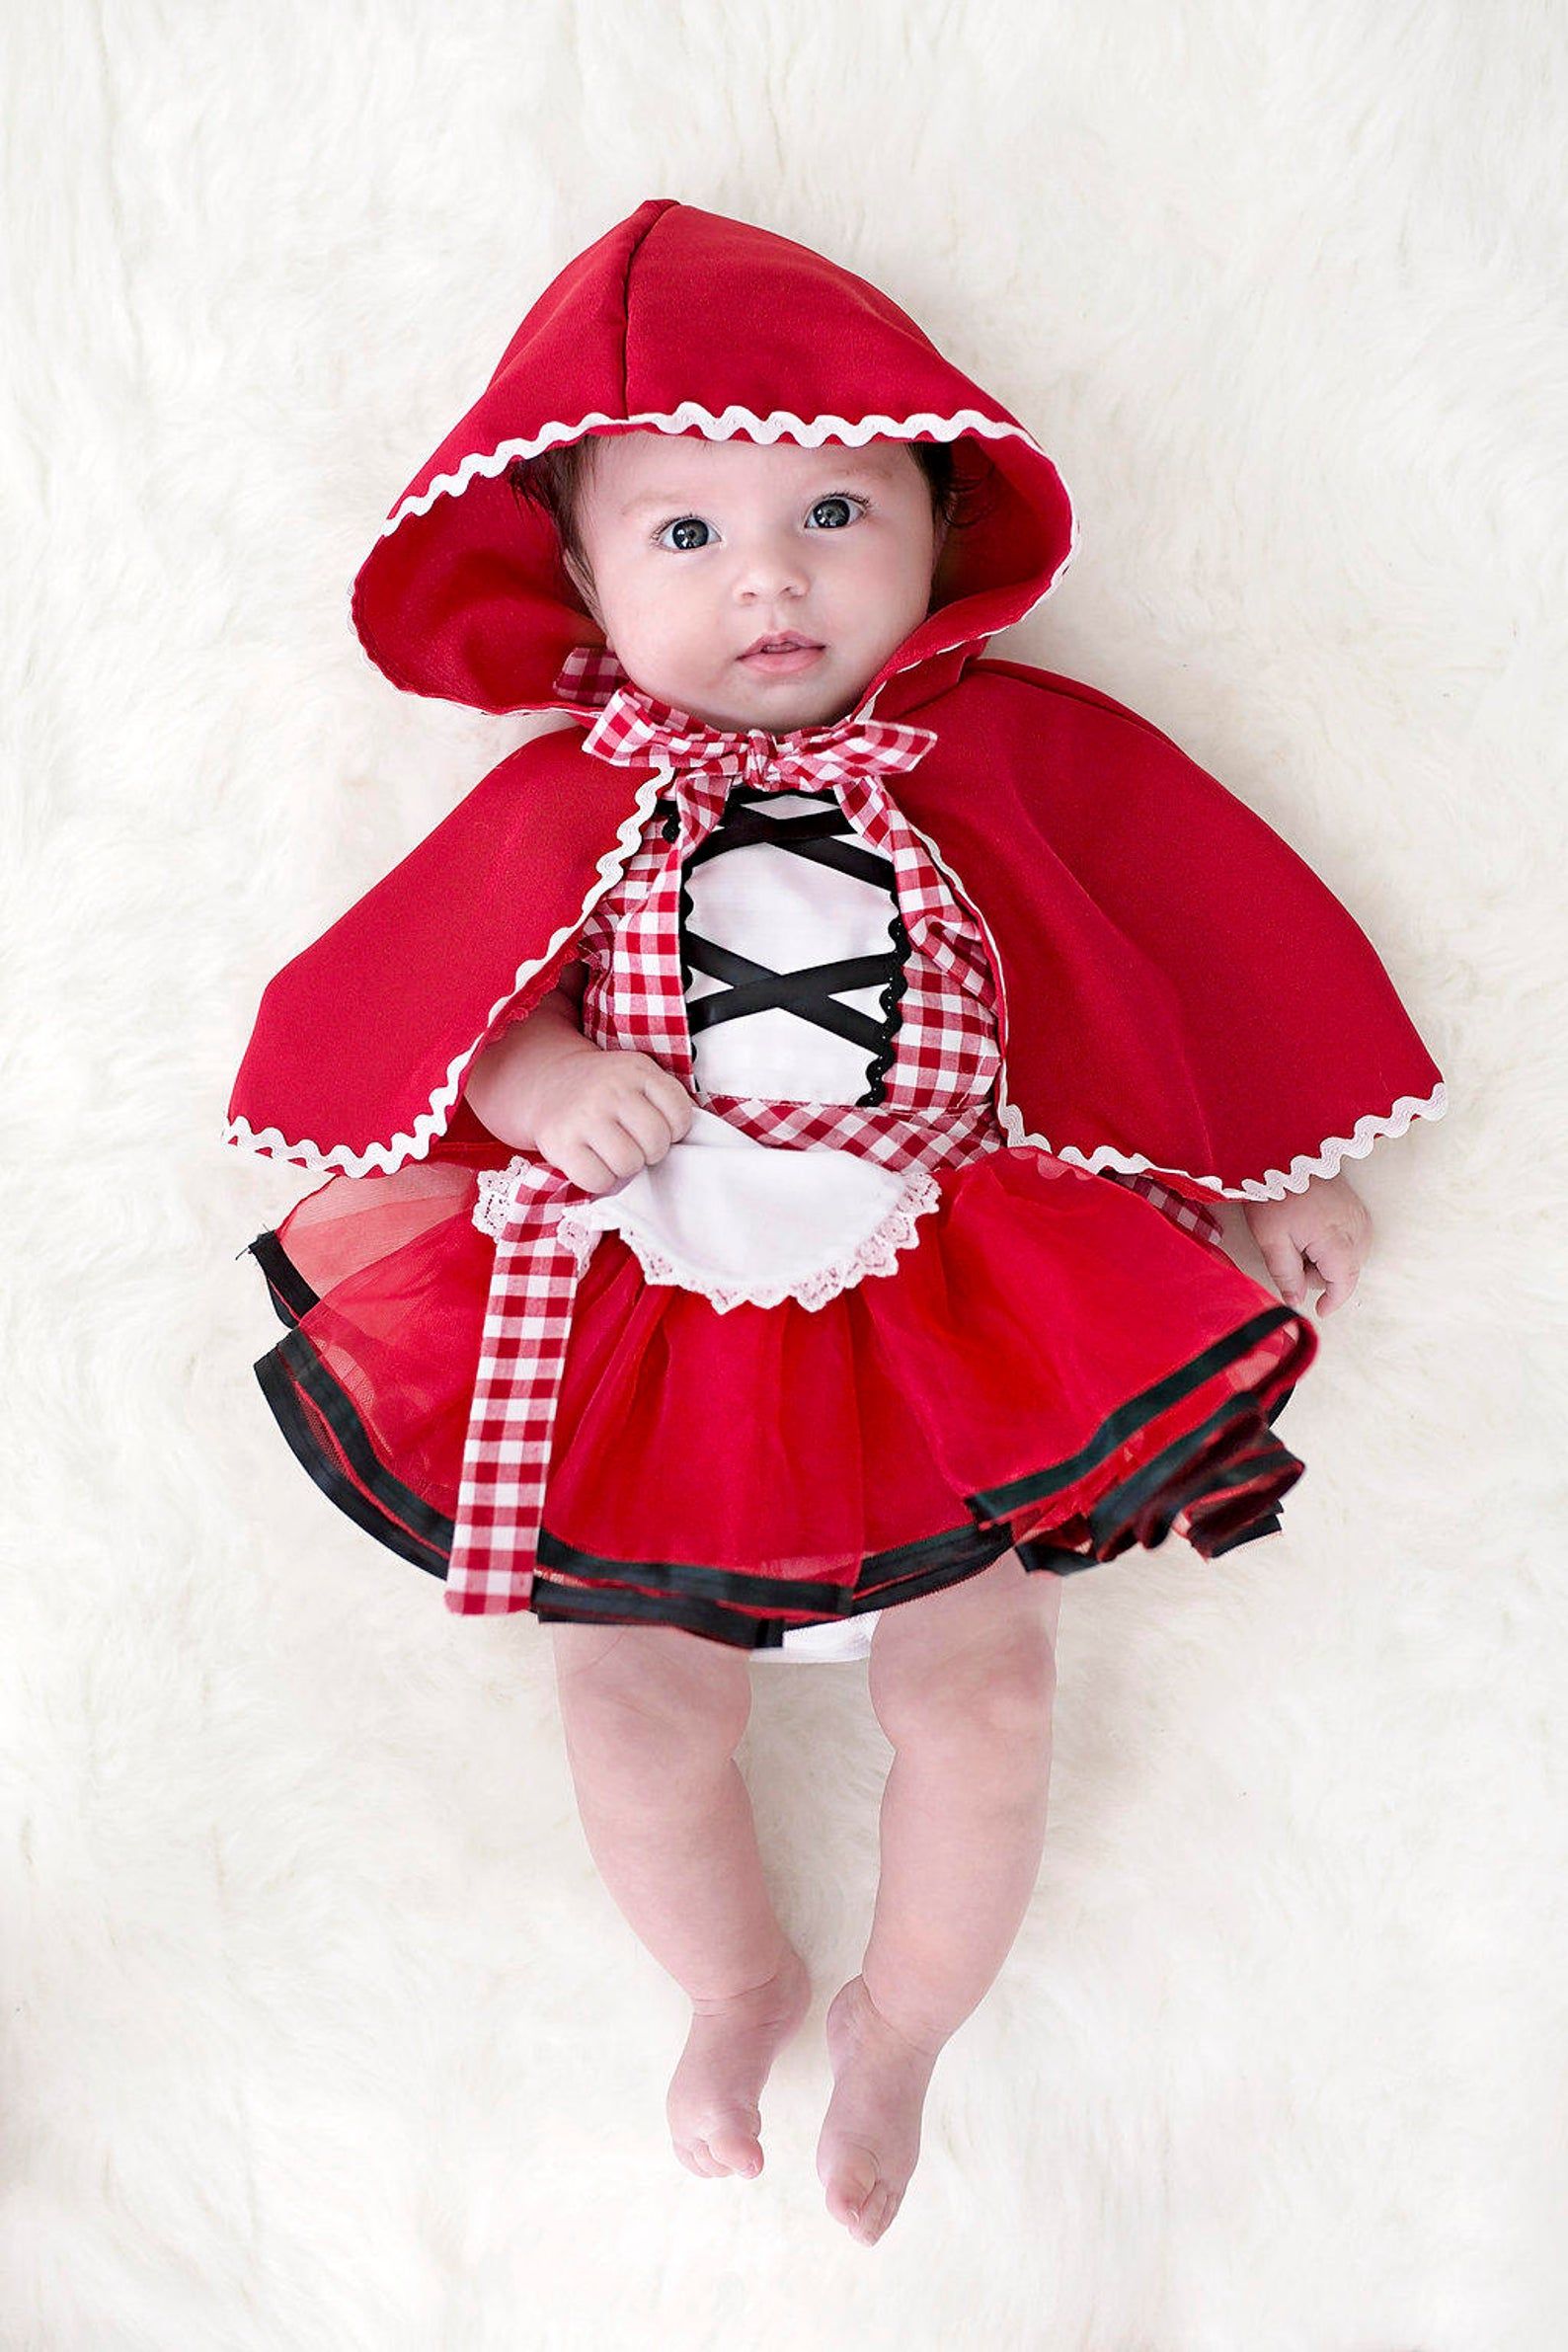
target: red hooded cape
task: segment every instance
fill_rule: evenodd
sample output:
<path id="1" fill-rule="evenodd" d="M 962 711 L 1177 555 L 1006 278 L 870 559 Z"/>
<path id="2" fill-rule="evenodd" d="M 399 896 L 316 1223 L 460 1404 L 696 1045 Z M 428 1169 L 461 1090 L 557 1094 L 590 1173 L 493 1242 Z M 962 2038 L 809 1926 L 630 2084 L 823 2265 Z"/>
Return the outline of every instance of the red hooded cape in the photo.
<path id="1" fill-rule="evenodd" d="M 897 801 L 983 928 L 998 982 L 999 1111 L 1008 1137 L 1093 1170 L 1153 1170 L 1193 1197 L 1279 1198 L 1447 1106 L 1443 1081 L 1371 943 L 1335 896 L 1267 824 L 1149 722 L 1091 687 L 1024 664 L 981 657 L 986 639 L 1040 604 L 1072 556 L 1076 523 L 1058 470 L 1007 409 L 947 361 L 906 315 L 868 282 L 786 238 L 667 199 L 650 199 L 572 262 L 528 312 L 486 389 L 400 498 L 354 584 L 353 618 L 367 654 L 396 685 L 492 711 L 557 709 L 583 721 L 536 738 L 499 763 L 432 832 L 268 983 L 230 1101 L 225 1139 L 319 1171 L 383 1172 L 486 1134 L 458 1095 L 476 1053 L 552 988 L 593 904 L 637 847 L 654 783 L 581 751 L 589 710 L 556 692 L 566 653 L 603 640 L 562 572 L 552 525 L 504 480 L 509 461 L 588 433 L 631 430 L 856 443 L 881 435 L 951 442 L 973 522 L 948 534 L 927 617 L 891 655 L 855 709 L 935 729 L 940 741 L 897 786 Z"/>

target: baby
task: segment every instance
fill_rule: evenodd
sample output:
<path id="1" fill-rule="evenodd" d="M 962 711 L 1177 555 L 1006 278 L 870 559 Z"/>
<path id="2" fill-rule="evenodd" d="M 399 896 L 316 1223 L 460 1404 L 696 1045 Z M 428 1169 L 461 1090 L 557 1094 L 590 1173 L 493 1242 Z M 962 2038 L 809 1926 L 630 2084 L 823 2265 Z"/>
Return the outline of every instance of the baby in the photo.
<path id="1" fill-rule="evenodd" d="M 556 712 L 268 986 L 231 1101 L 228 1140 L 316 1170 L 326 1180 L 251 1245 L 285 1332 L 255 1370 L 291 1451 L 357 1528 L 438 1579 L 457 1617 L 528 1609 L 548 1628 L 583 1828 L 613 1900 L 693 2008 L 666 2112 L 679 2160 L 701 2177 L 759 2173 L 762 2085 L 811 2002 L 807 1968 L 771 1905 L 737 1758 L 754 1657 L 866 1657 L 871 1704 L 892 1748 L 870 1940 L 825 2016 L 834 2084 L 816 2154 L 830 2215 L 871 2245 L 906 2194 L 936 2058 L 996 1978 L 1032 1896 L 1044 1844 L 1060 1578 L 1179 1536 L 1205 1561 L 1278 1531 L 1280 1500 L 1303 1469 L 1272 1426 L 1319 1344 L 1304 1307 L 1310 1275 L 1327 1315 L 1354 1294 L 1371 1223 L 1341 1165 L 1446 1107 L 1445 1087 L 1365 933 L 1299 857 L 1157 727 L 1091 685 L 984 652 L 1056 587 L 1077 537 L 1065 484 L 1026 428 L 868 281 L 758 226 L 654 197 L 572 261 L 525 316 L 489 382 L 400 499 L 354 582 L 353 626 L 396 685 L 491 712 Z M 1223 1249 L 1215 1197 L 1240 1203 L 1279 1297 Z"/>
<path id="2" fill-rule="evenodd" d="M 947 525 L 921 446 L 895 439 L 817 447 L 635 431 L 575 443 L 554 487 L 566 570 L 633 683 L 714 728 L 784 733 L 840 719 L 927 611 Z M 825 2025 L 834 2084 L 816 2155 L 829 2212 L 862 2243 L 875 2243 L 896 2215 L 918 2156 L 923 2099 L 939 2052 L 987 1992 L 1014 1940 L 1037 1879 L 1046 1825 L 1058 1578 L 1025 1572 L 1013 1549 L 977 1575 L 885 1610 L 870 1654 L 869 1697 L 894 1753 L 881 1811 L 881 1876 L 862 1969 L 832 1999 Z M 811 1997 L 807 1967 L 780 1924 L 764 1884 L 747 1793 L 734 1756 L 750 1706 L 747 1654 L 666 1625 L 563 1623 L 551 1626 L 564 1727 L 585 1833 L 604 1881 L 641 1940 L 691 1999 L 692 2026 L 667 2095 L 667 2119 L 679 2160 L 702 2176 L 761 2171 L 759 2097 L 775 2055 L 803 2021 Z M 647 1053 L 597 1049 L 578 1027 L 579 971 L 480 1056 L 465 1096 L 489 1131 L 601 1195 L 662 1158 L 689 1132 L 692 1097 Z M 1324 1281 L 1320 1313 L 1351 1296 L 1371 1238 L 1367 1211 L 1342 1174 L 1246 1211 L 1270 1272 L 1288 1301 L 1301 1301 L 1310 1266 Z"/>

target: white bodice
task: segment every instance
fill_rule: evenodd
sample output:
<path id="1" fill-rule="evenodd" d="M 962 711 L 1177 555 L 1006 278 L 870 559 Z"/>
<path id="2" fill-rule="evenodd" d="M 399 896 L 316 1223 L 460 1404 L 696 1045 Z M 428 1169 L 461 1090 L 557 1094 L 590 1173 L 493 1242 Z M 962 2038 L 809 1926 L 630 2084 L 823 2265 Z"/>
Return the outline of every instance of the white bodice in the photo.
<path id="1" fill-rule="evenodd" d="M 835 1034 L 798 1009 L 775 1005 L 702 1023 L 691 1010 L 706 1001 L 720 1006 L 748 967 L 783 978 L 856 959 L 875 959 L 896 967 L 898 901 L 890 863 L 859 845 L 850 852 L 856 872 L 764 840 L 729 842 L 731 811 L 683 870 L 682 930 L 696 964 L 685 990 L 697 1087 L 704 1093 L 754 1095 L 788 1101 L 855 1102 L 865 1096 L 875 1040 Z M 809 816 L 836 819 L 832 832 L 857 842 L 831 793 L 780 792 L 744 798 L 744 816 L 770 826 Z M 886 969 L 861 983 L 831 989 L 831 1003 L 884 1031 Z M 700 966 L 726 962 L 726 954 L 736 960 L 730 980 Z"/>

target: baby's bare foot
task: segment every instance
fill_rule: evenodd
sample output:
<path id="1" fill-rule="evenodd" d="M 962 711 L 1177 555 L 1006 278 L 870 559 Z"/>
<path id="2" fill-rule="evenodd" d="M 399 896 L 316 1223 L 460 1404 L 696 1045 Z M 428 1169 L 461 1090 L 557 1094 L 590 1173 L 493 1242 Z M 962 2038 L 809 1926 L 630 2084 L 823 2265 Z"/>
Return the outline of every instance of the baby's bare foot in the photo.
<path id="1" fill-rule="evenodd" d="M 810 1975 L 803 1960 L 792 1948 L 773 1980 L 730 1999 L 695 2001 L 688 2039 L 668 2089 L 666 2115 L 677 2157 L 694 2173 L 708 2178 L 738 2172 L 750 2178 L 762 2170 L 758 2098 L 775 2057 L 801 2025 L 811 2002 Z"/>
<path id="2" fill-rule="evenodd" d="M 921 2049 L 891 2024 L 873 2002 L 859 1975 L 841 1988 L 826 2011 L 825 2036 L 835 2083 L 818 2146 L 817 2166 L 831 2217 L 844 2223 L 858 2242 L 874 2244 L 894 2219 L 918 2156 L 923 2099 L 940 2049 Z"/>

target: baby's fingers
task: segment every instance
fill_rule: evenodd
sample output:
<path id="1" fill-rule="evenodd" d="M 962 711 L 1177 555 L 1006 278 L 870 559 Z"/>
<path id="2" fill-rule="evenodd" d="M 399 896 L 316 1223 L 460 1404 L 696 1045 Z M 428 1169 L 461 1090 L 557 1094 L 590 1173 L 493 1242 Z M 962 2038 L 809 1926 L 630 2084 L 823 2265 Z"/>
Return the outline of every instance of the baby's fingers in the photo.
<path id="1" fill-rule="evenodd" d="M 640 1147 L 648 1164 L 656 1164 L 666 1156 L 671 1144 L 669 1125 L 660 1109 L 646 1092 L 627 1092 L 618 1102 L 615 1115 L 621 1127 L 633 1137 Z"/>
<path id="2" fill-rule="evenodd" d="M 1329 1235 L 1314 1244 L 1309 1254 L 1311 1264 L 1324 1286 L 1316 1304 L 1316 1312 L 1320 1318 L 1347 1302 L 1356 1290 L 1360 1268 L 1357 1254 L 1347 1237 Z"/>
<path id="3" fill-rule="evenodd" d="M 644 1082 L 644 1093 L 647 1099 L 656 1105 L 666 1122 L 671 1139 L 677 1141 L 683 1138 L 691 1127 L 694 1107 L 692 1097 L 674 1076 L 657 1063 L 652 1063 Z"/>
<path id="4" fill-rule="evenodd" d="M 546 1162 L 584 1192 L 595 1196 L 611 1191 L 624 1180 L 623 1173 L 610 1165 L 609 1161 L 585 1141 L 575 1139 L 568 1142 L 545 1144 L 541 1141 L 536 1147 Z"/>
<path id="5" fill-rule="evenodd" d="M 1305 1302 L 1304 1265 L 1300 1248 L 1282 1233 L 1260 1240 L 1259 1246 L 1268 1272 L 1283 1300 L 1288 1304 L 1299 1306 Z"/>

